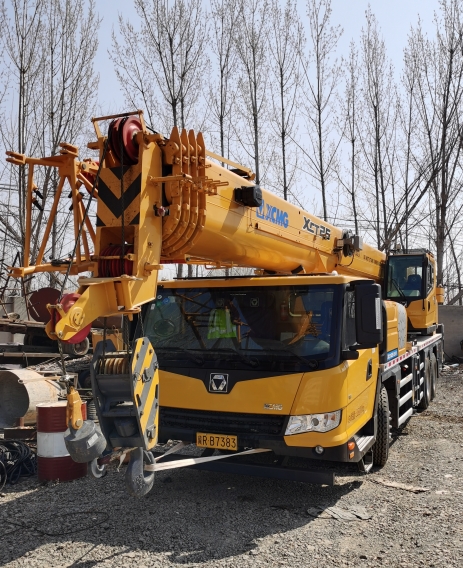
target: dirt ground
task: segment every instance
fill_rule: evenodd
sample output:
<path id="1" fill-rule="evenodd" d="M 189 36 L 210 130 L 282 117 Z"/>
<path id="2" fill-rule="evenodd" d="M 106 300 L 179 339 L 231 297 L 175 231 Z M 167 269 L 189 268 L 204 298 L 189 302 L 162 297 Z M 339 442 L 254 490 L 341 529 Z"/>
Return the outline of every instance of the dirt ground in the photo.
<path id="1" fill-rule="evenodd" d="M 200 567 L 293 566 L 411 566 L 463 566 L 462 514 L 463 510 L 463 368 L 446 370 L 440 379 L 437 397 L 428 410 L 414 416 L 401 432 L 395 433 L 388 465 L 365 476 L 355 472 L 341 472 L 334 487 L 320 486 L 181 469 L 157 474 L 154 488 L 147 497 L 137 500 L 126 494 L 123 475 L 112 468 L 104 479 L 88 478 L 68 483 L 41 484 L 35 479 L 26 480 L 15 486 L 6 486 L 0 497 L 0 564 L 10 568 L 43 566 L 50 567 L 165 567 L 180 564 Z M 360 505 L 369 519 L 342 520 L 334 518 L 327 512 L 315 517 L 306 512 L 333 506 L 352 512 Z M 406 489 L 384 485 L 392 481 L 407 485 Z M 428 489 L 419 493 L 410 492 L 410 486 Z"/>

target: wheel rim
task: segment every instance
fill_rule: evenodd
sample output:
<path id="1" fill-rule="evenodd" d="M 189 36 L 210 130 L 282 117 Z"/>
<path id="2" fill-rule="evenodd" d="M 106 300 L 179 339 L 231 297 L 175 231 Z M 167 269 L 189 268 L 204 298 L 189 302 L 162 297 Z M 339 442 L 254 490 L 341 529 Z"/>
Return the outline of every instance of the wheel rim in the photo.
<path id="1" fill-rule="evenodd" d="M 426 392 L 428 401 L 431 399 L 432 385 L 431 386 L 432 380 L 431 362 L 429 361 L 428 367 L 428 371 L 426 374 Z"/>

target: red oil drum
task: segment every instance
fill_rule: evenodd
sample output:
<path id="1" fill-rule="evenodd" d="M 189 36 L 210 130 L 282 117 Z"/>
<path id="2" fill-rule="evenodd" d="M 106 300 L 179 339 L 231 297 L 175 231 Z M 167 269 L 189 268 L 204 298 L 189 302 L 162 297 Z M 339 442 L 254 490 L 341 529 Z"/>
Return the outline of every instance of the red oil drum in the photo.
<path id="1" fill-rule="evenodd" d="M 42 403 L 37 405 L 37 455 L 38 479 L 42 481 L 51 480 L 68 481 L 80 478 L 87 475 L 87 463 L 78 463 L 74 462 L 67 451 L 64 441 L 64 433 L 67 429 L 66 418 L 66 413 L 67 401 L 60 401 L 49 403 Z M 86 418 L 87 402 L 82 402 L 82 414 L 84 421 Z"/>

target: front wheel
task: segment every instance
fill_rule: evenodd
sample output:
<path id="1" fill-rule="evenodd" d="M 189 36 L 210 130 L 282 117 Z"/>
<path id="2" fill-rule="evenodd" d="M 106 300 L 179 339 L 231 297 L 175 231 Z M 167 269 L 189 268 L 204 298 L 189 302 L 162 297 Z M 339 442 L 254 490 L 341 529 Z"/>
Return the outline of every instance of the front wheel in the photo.
<path id="1" fill-rule="evenodd" d="M 385 465 L 388 459 L 391 427 L 390 423 L 391 417 L 388 398 L 387 391 L 384 385 L 382 385 L 379 396 L 377 412 L 377 426 L 376 441 L 372 448 L 373 458 L 373 465 L 381 467 Z"/>

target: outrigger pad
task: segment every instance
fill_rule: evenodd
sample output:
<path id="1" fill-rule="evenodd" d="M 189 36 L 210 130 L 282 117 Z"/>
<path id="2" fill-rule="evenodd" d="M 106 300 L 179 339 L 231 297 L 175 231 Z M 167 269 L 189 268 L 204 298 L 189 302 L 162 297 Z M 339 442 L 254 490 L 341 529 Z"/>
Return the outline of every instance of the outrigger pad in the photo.
<path id="1" fill-rule="evenodd" d="M 81 428 L 77 430 L 71 427 L 66 430 L 64 437 L 66 448 L 73 460 L 78 463 L 87 463 L 97 458 L 102 454 L 106 447 L 106 440 L 102 434 L 97 430 L 93 421 L 89 420 L 85 420 Z"/>

